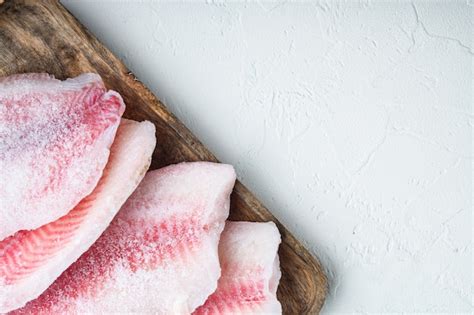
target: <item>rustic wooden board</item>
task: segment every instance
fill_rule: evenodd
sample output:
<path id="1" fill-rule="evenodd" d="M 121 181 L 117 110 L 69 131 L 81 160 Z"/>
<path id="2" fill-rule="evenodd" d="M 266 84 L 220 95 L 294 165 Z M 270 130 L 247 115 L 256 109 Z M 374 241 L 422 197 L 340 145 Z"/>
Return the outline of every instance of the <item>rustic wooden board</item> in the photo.
<path id="1" fill-rule="evenodd" d="M 0 4 L 0 76 L 26 72 L 48 72 L 62 79 L 75 76 L 84 72 L 95 72 L 101 75 L 108 87 L 117 91 L 123 96 L 127 105 L 125 117 L 137 120 L 150 120 L 156 125 L 157 147 L 153 156 L 152 169 L 177 162 L 202 160 L 217 161 L 215 157 L 198 141 L 182 123 L 178 121 L 150 91 L 130 73 L 123 63 L 106 48 L 91 34 L 62 6 L 58 2 L 51 0 L 40 1 L 32 0 L 11 1 Z M 232 197 L 231 220 L 270 221 L 276 222 L 282 235 L 282 244 L 279 251 L 281 261 L 282 277 L 278 292 L 279 299 L 282 303 L 285 314 L 314 314 L 319 312 L 324 302 L 327 290 L 327 280 L 319 263 L 253 195 L 248 189 L 238 182 L 235 187 Z"/>

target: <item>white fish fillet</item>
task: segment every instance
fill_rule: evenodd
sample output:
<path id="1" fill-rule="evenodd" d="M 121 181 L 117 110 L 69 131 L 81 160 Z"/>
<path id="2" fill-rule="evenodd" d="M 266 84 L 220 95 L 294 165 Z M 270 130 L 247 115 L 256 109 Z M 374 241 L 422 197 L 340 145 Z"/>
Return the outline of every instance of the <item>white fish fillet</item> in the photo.
<path id="1" fill-rule="evenodd" d="M 0 240 L 20 230 L 34 229 L 59 218 L 67 213 L 92 191 L 97 184 L 109 157 L 109 148 L 112 143 L 125 106 L 120 95 L 112 90 L 107 92 L 101 79 L 97 74 L 88 73 L 62 82 L 47 74 L 33 74 L 29 73 L 0 78 Z"/>
<path id="2" fill-rule="evenodd" d="M 273 222 L 262 223 L 248 222 L 232 222 L 228 221 L 222 234 L 219 246 L 219 255 L 222 271 L 222 275 L 219 280 L 217 289 L 208 299 L 205 304 L 197 309 L 193 314 L 198 315 L 249 314 L 281 314 L 282 310 L 276 296 L 277 287 L 281 276 L 277 251 L 280 241 L 280 233 Z"/>
<path id="3" fill-rule="evenodd" d="M 68 214 L 53 222 L 31 231 L 20 231 L 0 242 L 0 313 L 9 311 L 24 306 L 27 302 L 36 298 L 54 282 L 56 278 L 84 253 L 99 237 L 109 224 L 120 208 L 135 189 L 143 177 L 150 164 L 151 158 L 156 142 L 154 125 L 149 122 L 140 123 L 123 119 L 112 147 L 110 158 L 103 175 L 94 191 L 84 199 Z"/>
<path id="4" fill-rule="evenodd" d="M 220 271 L 217 245 L 229 211 L 229 198 L 235 179 L 235 172 L 230 165 L 202 162 L 177 164 L 149 172 L 104 233 L 86 253 L 58 278 L 56 282 L 37 299 L 29 303 L 16 313 L 27 314 L 127 313 L 131 312 L 161 314 L 189 314 L 197 307 L 203 304 L 207 297 L 216 289 Z"/>

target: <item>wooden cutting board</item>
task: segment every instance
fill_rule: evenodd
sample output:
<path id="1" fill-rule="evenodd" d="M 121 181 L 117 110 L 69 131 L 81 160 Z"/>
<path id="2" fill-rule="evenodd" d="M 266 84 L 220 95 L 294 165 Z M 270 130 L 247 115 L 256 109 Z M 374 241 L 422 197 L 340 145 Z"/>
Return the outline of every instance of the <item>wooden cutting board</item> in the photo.
<path id="1" fill-rule="evenodd" d="M 152 169 L 183 161 L 218 161 L 165 106 L 126 68 L 122 62 L 105 47 L 61 5 L 55 1 L 18 0 L 20 1 L 6 1 L 0 5 L 0 76 L 26 72 L 48 72 L 61 79 L 72 77 L 84 72 L 95 72 L 101 75 L 108 88 L 118 91 L 123 97 L 127 106 L 125 117 L 137 120 L 150 120 L 156 125 L 157 147 L 153 156 Z M 254 196 L 246 187 L 237 181 L 232 197 L 230 219 L 235 220 L 262 221 L 275 221 L 283 237 L 279 252 L 281 262 L 282 276 L 277 296 L 283 305 L 284 314 L 315 314 L 319 312 L 324 302 L 327 290 L 327 281 L 320 264 L 304 247 Z"/>

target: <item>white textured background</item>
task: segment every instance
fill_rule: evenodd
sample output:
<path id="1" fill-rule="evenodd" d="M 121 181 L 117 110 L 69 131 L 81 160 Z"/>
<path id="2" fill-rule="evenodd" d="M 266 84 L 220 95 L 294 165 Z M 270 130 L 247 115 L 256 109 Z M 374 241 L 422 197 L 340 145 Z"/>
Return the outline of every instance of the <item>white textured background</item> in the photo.
<path id="1" fill-rule="evenodd" d="M 235 165 L 240 179 L 254 191 L 280 220 L 305 243 L 327 268 L 331 287 L 324 311 L 328 313 L 347 312 L 377 313 L 386 312 L 470 312 L 474 311 L 473 286 L 472 129 L 474 122 L 472 108 L 473 4 L 468 1 L 384 3 L 257 3 L 110 2 L 63 1 L 80 20 L 124 61 L 131 69 L 221 160 Z"/>

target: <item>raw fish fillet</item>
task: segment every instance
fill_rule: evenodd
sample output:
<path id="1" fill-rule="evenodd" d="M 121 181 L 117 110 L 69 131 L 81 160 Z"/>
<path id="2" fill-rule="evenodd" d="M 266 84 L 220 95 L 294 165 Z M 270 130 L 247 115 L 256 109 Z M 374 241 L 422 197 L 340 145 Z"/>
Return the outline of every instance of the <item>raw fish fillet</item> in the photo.
<path id="1" fill-rule="evenodd" d="M 226 225 L 219 244 L 219 255 L 222 271 L 222 275 L 218 282 L 218 289 L 207 300 L 205 304 L 196 310 L 192 315 L 245 314 L 282 314 L 281 306 L 276 297 L 276 293 L 281 274 L 279 266 L 279 260 L 277 252 L 280 241 L 280 233 L 273 222 L 262 223 L 248 222 L 229 222 Z"/>
<path id="2" fill-rule="evenodd" d="M 66 214 L 86 196 L 91 193 L 101 176 L 109 155 L 109 148 L 112 143 L 125 106 L 119 94 L 113 91 L 107 92 L 101 79 L 97 74 L 88 73 L 62 82 L 47 74 L 20 74 L 0 79 L 0 240 L 20 230 L 34 229 L 53 221 Z"/>
<path id="3" fill-rule="evenodd" d="M 72 210 L 68 214 L 53 222 L 31 231 L 21 231 L 0 242 L 0 313 L 9 311 L 23 306 L 29 301 L 36 298 L 54 282 L 56 278 L 84 253 L 99 237 L 107 227 L 120 208 L 135 189 L 143 177 L 150 164 L 152 154 L 156 142 L 154 125 L 149 122 L 140 123 L 123 119 L 111 149 L 111 154 L 103 175 L 94 191 L 84 199 Z"/>
<path id="4" fill-rule="evenodd" d="M 234 169 L 228 165 L 204 162 L 178 164 L 149 172 L 104 233 L 92 247 L 76 262 L 60 276 L 54 284 L 37 299 L 29 303 L 16 313 L 27 314 L 128 313 L 132 312 L 160 314 L 189 314 L 197 307 L 203 304 L 208 296 L 215 291 L 220 273 L 217 246 L 229 208 L 229 198 L 235 179 Z"/>

